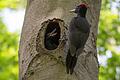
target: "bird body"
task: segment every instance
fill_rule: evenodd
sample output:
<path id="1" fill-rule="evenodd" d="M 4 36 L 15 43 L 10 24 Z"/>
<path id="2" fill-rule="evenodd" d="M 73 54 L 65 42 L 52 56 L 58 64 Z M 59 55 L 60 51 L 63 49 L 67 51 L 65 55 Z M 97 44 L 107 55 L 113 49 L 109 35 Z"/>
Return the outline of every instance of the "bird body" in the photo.
<path id="1" fill-rule="evenodd" d="M 85 20 L 87 19 L 79 16 L 78 16 L 76 17 L 75 17 L 71 20 L 69 28 L 69 40 L 70 44 L 74 45 L 76 48 L 84 47 L 84 46 L 89 35 L 90 30 L 90 26 L 87 20 Z"/>
<path id="2" fill-rule="evenodd" d="M 68 73 L 72 74 L 74 70 L 74 68 L 76 65 L 78 57 L 82 52 L 84 48 L 86 42 L 89 36 L 90 30 L 90 26 L 85 16 L 86 14 L 87 7 L 83 4 L 78 6 L 77 6 L 75 10 L 75 13 L 77 13 L 77 16 L 72 18 L 72 19 L 69 26 L 69 37 L 68 35 L 69 39 L 68 38 L 69 42 L 69 48 L 66 59 L 66 63 L 67 73 L 70 74 Z"/>

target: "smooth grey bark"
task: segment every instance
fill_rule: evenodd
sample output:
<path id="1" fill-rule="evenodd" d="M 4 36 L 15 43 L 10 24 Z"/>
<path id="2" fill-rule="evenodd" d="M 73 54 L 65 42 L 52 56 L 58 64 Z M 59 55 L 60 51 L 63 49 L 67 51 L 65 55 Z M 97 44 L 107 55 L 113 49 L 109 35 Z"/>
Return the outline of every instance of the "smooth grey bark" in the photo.
<path id="1" fill-rule="evenodd" d="M 100 12 L 101 0 L 28 0 L 27 5 L 26 13 L 23 26 L 22 31 L 20 42 L 19 51 L 19 75 L 20 80 L 98 80 L 98 74 L 99 72 L 98 67 L 99 67 L 98 63 L 96 46 L 97 32 L 98 28 L 99 16 Z M 41 42 L 43 42 L 45 29 L 41 24 L 45 21 L 49 19 L 58 18 L 64 20 L 64 22 L 58 21 L 62 26 L 65 26 L 64 23 L 68 25 L 71 19 L 74 15 L 70 13 L 69 14 L 69 10 L 74 8 L 79 4 L 83 2 L 86 3 L 90 6 L 88 7 L 90 7 L 87 12 L 87 19 L 91 25 L 91 29 L 89 38 L 85 46 L 84 51 L 79 57 L 77 64 L 74 71 L 73 75 L 70 75 L 66 74 L 65 59 L 67 53 L 66 52 L 68 45 L 67 46 L 66 44 L 67 48 L 64 44 L 61 48 L 60 45 L 57 49 L 53 50 L 48 50 L 44 48 L 44 44 Z M 61 36 L 63 36 L 64 32 L 66 32 L 64 27 L 61 27 Z M 39 39 L 38 37 L 38 33 L 40 33 L 39 35 Z M 35 46 L 39 44 L 40 44 L 38 48 L 38 46 Z M 37 41 L 41 41 L 39 42 L 37 44 Z"/>

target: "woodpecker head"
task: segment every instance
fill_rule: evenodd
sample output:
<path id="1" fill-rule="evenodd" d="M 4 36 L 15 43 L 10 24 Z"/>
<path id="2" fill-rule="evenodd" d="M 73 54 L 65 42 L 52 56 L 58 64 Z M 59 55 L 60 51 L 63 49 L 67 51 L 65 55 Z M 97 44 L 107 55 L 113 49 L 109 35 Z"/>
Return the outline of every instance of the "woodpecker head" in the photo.
<path id="1" fill-rule="evenodd" d="M 79 5 L 74 9 L 69 11 L 72 12 L 73 12 L 81 16 L 81 17 L 85 17 L 88 7 L 88 5 L 84 3 L 83 3 Z"/>

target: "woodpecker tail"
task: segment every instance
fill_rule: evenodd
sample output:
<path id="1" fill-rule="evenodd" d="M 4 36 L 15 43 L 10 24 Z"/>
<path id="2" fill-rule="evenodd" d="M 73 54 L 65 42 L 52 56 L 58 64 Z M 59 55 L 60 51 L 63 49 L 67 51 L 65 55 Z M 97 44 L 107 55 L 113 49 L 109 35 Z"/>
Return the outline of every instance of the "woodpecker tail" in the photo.
<path id="1" fill-rule="evenodd" d="M 72 75 L 73 72 L 77 62 L 77 57 L 74 55 L 72 58 L 70 68 L 70 74 Z"/>
<path id="2" fill-rule="evenodd" d="M 72 56 L 70 52 L 70 51 L 69 49 L 66 59 L 66 70 L 68 75 L 70 72 L 71 76 L 74 70 L 75 64 L 76 66 L 77 59 L 76 55 Z"/>

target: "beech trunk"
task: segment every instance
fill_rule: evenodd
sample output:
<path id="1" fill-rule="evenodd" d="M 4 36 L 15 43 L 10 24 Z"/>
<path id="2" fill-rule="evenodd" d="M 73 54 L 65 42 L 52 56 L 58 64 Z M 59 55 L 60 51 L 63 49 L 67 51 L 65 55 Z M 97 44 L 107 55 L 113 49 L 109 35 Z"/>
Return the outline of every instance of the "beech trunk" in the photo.
<path id="1" fill-rule="evenodd" d="M 99 66 L 97 56 L 96 42 L 97 38 L 98 26 L 100 11 L 101 4 L 101 0 L 29 0 L 27 1 L 27 5 L 26 12 L 24 22 L 21 35 L 19 49 L 19 79 L 22 80 L 98 80 Z M 71 20 L 71 18 L 75 16 L 76 15 L 71 13 L 68 11 L 74 8 L 82 2 L 83 2 L 89 5 L 89 8 L 87 12 L 87 19 L 91 26 L 89 38 L 88 39 L 83 52 L 78 58 L 77 64 L 72 75 L 67 74 L 66 71 L 65 60 L 67 52 L 69 46 L 67 43 L 67 38 L 68 32 L 67 34 L 67 29 Z M 46 36 L 50 31 L 55 29 L 59 33 L 55 39 L 54 43 L 50 44 L 46 42 L 47 38 Z"/>

